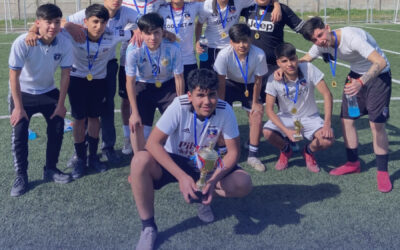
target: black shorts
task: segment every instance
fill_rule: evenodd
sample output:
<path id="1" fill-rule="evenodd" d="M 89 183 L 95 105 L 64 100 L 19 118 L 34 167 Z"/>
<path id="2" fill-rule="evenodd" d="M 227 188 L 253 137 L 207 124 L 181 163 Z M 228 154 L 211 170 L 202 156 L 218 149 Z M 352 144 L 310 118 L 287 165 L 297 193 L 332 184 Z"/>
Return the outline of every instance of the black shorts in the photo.
<path id="1" fill-rule="evenodd" d="M 377 77 L 366 82 L 357 95 L 357 99 L 360 112 L 360 117 L 368 114 L 369 121 L 376 123 L 384 123 L 390 118 L 389 112 L 389 108 L 391 93 L 391 75 L 390 71 L 381 74 Z M 359 119 L 357 118 L 353 118 L 348 116 L 348 108 L 346 96 L 343 93 L 342 97 L 342 101 L 341 112 L 340 117 L 348 119 Z M 352 78 L 359 78 L 361 75 L 351 71 L 348 75 Z"/>
<path id="2" fill-rule="evenodd" d="M 175 154 L 169 153 L 170 156 L 177 165 L 187 174 L 192 177 L 194 181 L 196 181 L 200 178 L 200 173 L 198 169 L 194 166 L 194 161 L 189 158 L 185 157 Z M 153 185 L 154 189 L 158 190 L 162 188 L 164 186 L 170 183 L 177 182 L 177 179 L 169 172 L 163 167 L 160 164 L 160 166 L 162 170 L 162 175 L 160 179 L 159 180 L 155 180 L 153 181 Z M 237 170 L 241 169 L 242 168 L 237 165 L 236 164 L 225 176 L 225 177 Z"/>
<path id="3" fill-rule="evenodd" d="M 176 94 L 175 80 L 173 77 L 171 80 L 164 82 L 160 88 L 156 88 L 155 84 L 142 82 L 136 82 L 137 104 L 140 117 L 141 115 L 142 124 L 148 126 L 153 126 L 154 115 L 157 107 L 162 114 L 177 95 Z"/>
<path id="4" fill-rule="evenodd" d="M 94 79 L 91 81 L 89 81 L 85 78 L 70 76 L 70 84 L 68 90 L 68 94 L 71 107 L 71 116 L 78 120 L 81 120 L 88 117 L 93 118 L 99 117 L 102 113 L 104 109 L 104 105 L 106 100 L 106 79 Z"/>
<path id="5" fill-rule="evenodd" d="M 244 83 L 240 83 L 227 79 L 226 80 L 225 99 L 226 103 L 227 101 L 231 106 L 234 101 L 240 101 L 242 105 L 243 108 L 249 111 L 251 110 L 252 106 L 253 95 L 254 83 L 247 84 L 247 89 L 249 93 L 248 97 L 245 96 L 245 92 L 246 88 Z"/>
<path id="6" fill-rule="evenodd" d="M 189 74 L 192 70 L 198 69 L 198 68 L 197 64 L 187 64 L 189 65 L 184 65 L 184 72 L 185 88 L 185 94 L 188 90 L 188 83 L 187 78 Z"/>
<path id="7" fill-rule="evenodd" d="M 119 85 L 118 93 L 120 97 L 124 99 L 128 99 L 128 95 L 126 89 L 126 77 L 125 66 L 121 66 L 119 67 L 118 78 L 118 87 Z"/>

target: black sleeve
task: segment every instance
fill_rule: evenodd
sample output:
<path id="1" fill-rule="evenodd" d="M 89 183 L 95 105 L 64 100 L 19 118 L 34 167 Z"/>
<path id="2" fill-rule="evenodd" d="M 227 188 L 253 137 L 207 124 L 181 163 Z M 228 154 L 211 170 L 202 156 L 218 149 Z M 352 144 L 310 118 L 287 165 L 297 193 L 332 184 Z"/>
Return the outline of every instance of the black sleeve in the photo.
<path id="1" fill-rule="evenodd" d="M 242 9 L 241 14 L 240 12 L 240 16 L 244 16 L 246 19 L 247 20 L 249 16 L 249 9 L 252 7 L 250 7 Z"/>
<path id="2" fill-rule="evenodd" d="M 288 7 L 287 5 L 281 4 L 282 16 L 283 21 L 284 19 L 285 24 L 289 26 L 290 28 L 298 33 L 300 30 L 303 23 L 302 19 L 297 16 L 293 11 L 293 10 Z"/>

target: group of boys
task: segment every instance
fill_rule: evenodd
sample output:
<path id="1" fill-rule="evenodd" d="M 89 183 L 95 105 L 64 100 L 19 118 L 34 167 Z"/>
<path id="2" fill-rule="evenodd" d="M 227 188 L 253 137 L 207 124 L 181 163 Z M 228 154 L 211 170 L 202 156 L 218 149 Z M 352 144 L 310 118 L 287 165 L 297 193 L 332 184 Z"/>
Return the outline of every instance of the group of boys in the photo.
<path id="1" fill-rule="evenodd" d="M 62 11 L 52 3 L 38 7 L 34 34 L 20 36 L 13 44 L 10 55 L 10 105 L 14 164 L 17 175 L 11 190 L 11 196 L 19 196 L 26 192 L 28 187 L 27 163 L 28 147 L 27 136 L 30 117 L 39 111 L 46 118 L 48 139 L 44 179 L 61 183 L 67 183 L 82 176 L 88 167 L 100 172 L 107 170 L 97 156 L 100 126 L 103 132 L 103 147 L 109 160 L 114 159 L 115 130 L 112 117 L 111 129 L 99 117 L 107 113 L 113 113 L 117 68 L 114 49 L 121 40 L 127 42 L 134 33 L 135 43 L 127 46 L 124 61 L 124 77 L 120 77 L 120 89 L 129 106 L 129 124 L 123 136 L 128 137 L 134 152 L 129 179 L 143 229 L 136 249 L 152 249 L 157 235 L 157 228 L 154 217 L 154 191 L 171 182 L 178 182 L 180 190 L 186 202 L 198 202 L 198 217 L 206 223 L 215 219 L 210 206 L 214 195 L 225 197 L 243 197 L 252 190 L 251 176 L 238 165 L 240 150 L 238 125 L 231 104 L 239 100 L 248 114 L 250 127 L 248 164 L 260 172 L 266 168 L 256 156 L 261 133 L 274 146 L 281 150 L 275 169 L 282 170 L 288 168 L 293 143 L 303 137 L 310 141 L 302 151 L 308 171 L 320 172 L 314 153 L 333 145 L 334 136 L 331 124 L 332 96 L 320 70 L 308 62 L 324 55 L 332 65 L 339 58 L 350 63 L 349 83 L 344 88 L 341 116 L 348 163 L 330 171 L 331 176 L 360 172 L 360 164 L 357 151 L 358 143 L 354 121 L 364 114 L 369 117 L 378 169 L 377 174 L 378 191 L 389 192 L 392 188 L 388 172 L 388 141 L 384 125 L 389 117 L 391 86 L 390 66 L 385 56 L 371 36 L 361 29 L 347 27 L 332 31 L 318 16 L 303 23 L 286 5 L 280 4 L 282 14 L 276 22 L 272 22 L 271 10 L 273 6 L 270 0 L 256 0 L 254 5 L 241 11 L 247 22 L 234 24 L 229 30 L 230 45 L 216 52 L 213 69 L 199 69 L 183 62 L 183 53 L 178 43 L 165 39 L 165 20 L 157 13 L 146 13 L 147 1 L 134 1 L 136 10 L 121 5 L 121 1 L 104 0 L 104 5 L 94 4 L 70 17 L 67 21 L 85 25 L 83 29 L 70 23 L 61 31 Z M 75 154 L 71 161 L 73 168 L 71 175 L 62 172 L 56 168 L 63 137 L 63 121 L 66 111 L 64 104 L 67 92 L 71 106 L 71 113 L 75 120 L 74 132 Z M 216 144 L 220 146 L 218 156 L 219 167 L 209 174 L 205 187 L 199 190 L 195 182 L 200 178 L 199 153 L 202 149 Z M 294 45 L 283 42 L 283 28 L 285 23 L 314 44 L 305 56 L 298 60 Z M 355 118 L 348 116 L 346 96 L 355 96 L 356 94 L 361 115 Z M 314 95 L 315 87 L 324 98 L 324 120 L 320 117 Z M 58 66 L 62 67 L 59 91 L 55 86 L 53 74 Z M 163 115 L 151 131 L 156 107 Z M 262 129 L 263 101 L 269 120 Z M 217 4 L 234 4 L 234 1 L 205 0 Z M 37 46 L 27 46 L 25 39 L 31 42 L 37 39 Z M 219 15 L 223 20 L 224 8 L 218 9 Z M 160 7 L 152 5 L 152 12 Z M 185 18 L 183 8 L 181 18 Z M 278 103 L 278 113 L 274 108 Z M 44 63 L 51 67 L 42 67 Z"/>

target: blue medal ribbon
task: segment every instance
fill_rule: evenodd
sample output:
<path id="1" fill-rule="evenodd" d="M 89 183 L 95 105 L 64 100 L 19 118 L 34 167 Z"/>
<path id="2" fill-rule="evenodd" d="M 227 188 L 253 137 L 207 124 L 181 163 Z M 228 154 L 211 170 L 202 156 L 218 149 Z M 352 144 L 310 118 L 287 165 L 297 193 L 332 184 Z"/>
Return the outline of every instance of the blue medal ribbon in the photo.
<path id="1" fill-rule="evenodd" d="M 90 44 L 88 34 L 86 36 L 87 49 L 88 59 L 88 68 L 90 73 L 91 71 L 91 70 L 96 59 L 98 55 L 99 50 L 103 36 L 103 34 L 102 34 L 97 43 L 98 43 L 98 47 L 96 52 L 93 58 L 93 60 L 91 63 L 90 56 Z"/>
<path id="2" fill-rule="evenodd" d="M 334 52 L 335 56 L 334 61 L 334 65 L 332 65 L 331 59 L 332 61 L 330 53 L 328 53 L 330 69 L 331 69 L 331 74 L 332 72 L 333 77 L 335 77 L 337 61 L 337 53 L 338 43 L 337 36 L 335 31 L 333 31 L 333 32 L 335 39 L 335 48 Z"/>
<path id="3" fill-rule="evenodd" d="M 235 51 L 236 50 L 233 50 L 236 60 L 241 72 L 242 78 L 243 78 L 245 82 L 245 87 L 247 91 L 248 75 L 248 61 L 250 51 L 247 55 L 246 58 L 246 64 L 245 68 L 246 72 L 244 72 L 240 61 Z"/>
<path id="4" fill-rule="evenodd" d="M 133 0 L 134 3 L 138 13 L 140 16 L 140 11 L 138 6 L 136 0 Z M 145 0 L 144 9 L 143 15 L 147 14 L 146 13 L 147 4 L 147 0 Z"/>
<path id="5" fill-rule="evenodd" d="M 160 68 L 159 65 L 161 54 L 161 47 L 158 49 L 160 50 L 157 62 L 157 67 L 155 70 L 153 67 L 153 62 L 151 58 L 150 52 L 147 46 L 145 44 L 145 49 L 151 66 L 152 68 L 152 73 L 155 78 L 157 77 L 158 73 L 158 69 Z"/>
<path id="6" fill-rule="evenodd" d="M 298 94 L 300 82 L 303 80 L 298 80 L 296 83 L 296 90 L 295 97 L 293 99 L 289 97 L 289 90 L 287 84 L 284 79 L 285 79 L 283 76 L 283 79 L 285 86 L 287 97 L 296 104 L 298 98 Z"/>
<path id="7" fill-rule="evenodd" d="M 176 35 L 178 35 L 180 27 L 180 26 L 183 22 L 184 9 L 185 5 L 186 4 L 184 4 L 182 9 L 180 23 L 179 21 L 178 27 L 176 24 L 173 12 L 172 6 L 170 4 L 170 10 L 173 22 Z"/>
<path id="8" fill-rule="evenodd" d="M 260 27 L 262 20 L 263 22 L 264 17 L 268 11 L 270 5 L 268 4 L 265 10 L 264 11 L 264 12 L 259 21 L 258 23 L 258 4 L 256 4 L 255 14 L 255 18 L 256 28 L 258 32 Z"/>
<path id="9" fill-rule="evenodd" d="M 197 127 L 196 129 L 197 121 L 197 114 L 195 110 L 194 113 L 193 117 L 194 129 L 194 141 L 196 149 L 198 147 L 197 134 Z M 203 127 L 200 133 L 200 138 L 205 129 L 207 125 L 209 118 L 207 117 L 206 116 Z"/>
<path id="10" fill-rule="evenodd" d="M 220 7 L 220 6 L 217 1 L 217 6 L 220 18 L 220 20 L 223 28 L 224 30 L 226 25 L 227 19 L 227 18 L 229 10 L 229 5 L 226 6 L 225 16 L 226 17 L 222 18 L 222 13 Z"/>

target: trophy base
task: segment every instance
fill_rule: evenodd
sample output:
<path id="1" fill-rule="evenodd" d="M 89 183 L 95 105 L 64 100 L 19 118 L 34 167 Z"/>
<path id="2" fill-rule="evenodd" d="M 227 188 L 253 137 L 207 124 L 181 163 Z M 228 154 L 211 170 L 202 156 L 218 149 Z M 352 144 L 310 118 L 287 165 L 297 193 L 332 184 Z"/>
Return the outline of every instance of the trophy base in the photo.
<path id="1" fill-rule="evenodd" d="M 189 197 L 190 203 L 201 203 L 205 197 L 205 195 L 203 195 L 201 191 L 196 191 L 194 192 L 195 194 L 198 198 L 199 199 L 195 199 L 190 196 Z"/>
<path id="2" fill-rule="evenodd" d="M 294 141 L 299 141 L 303 140 L 303 136 L 301 135 L 295 135 L 297 134 L 293 135 L 293 138 L 296 140 Z"/>

